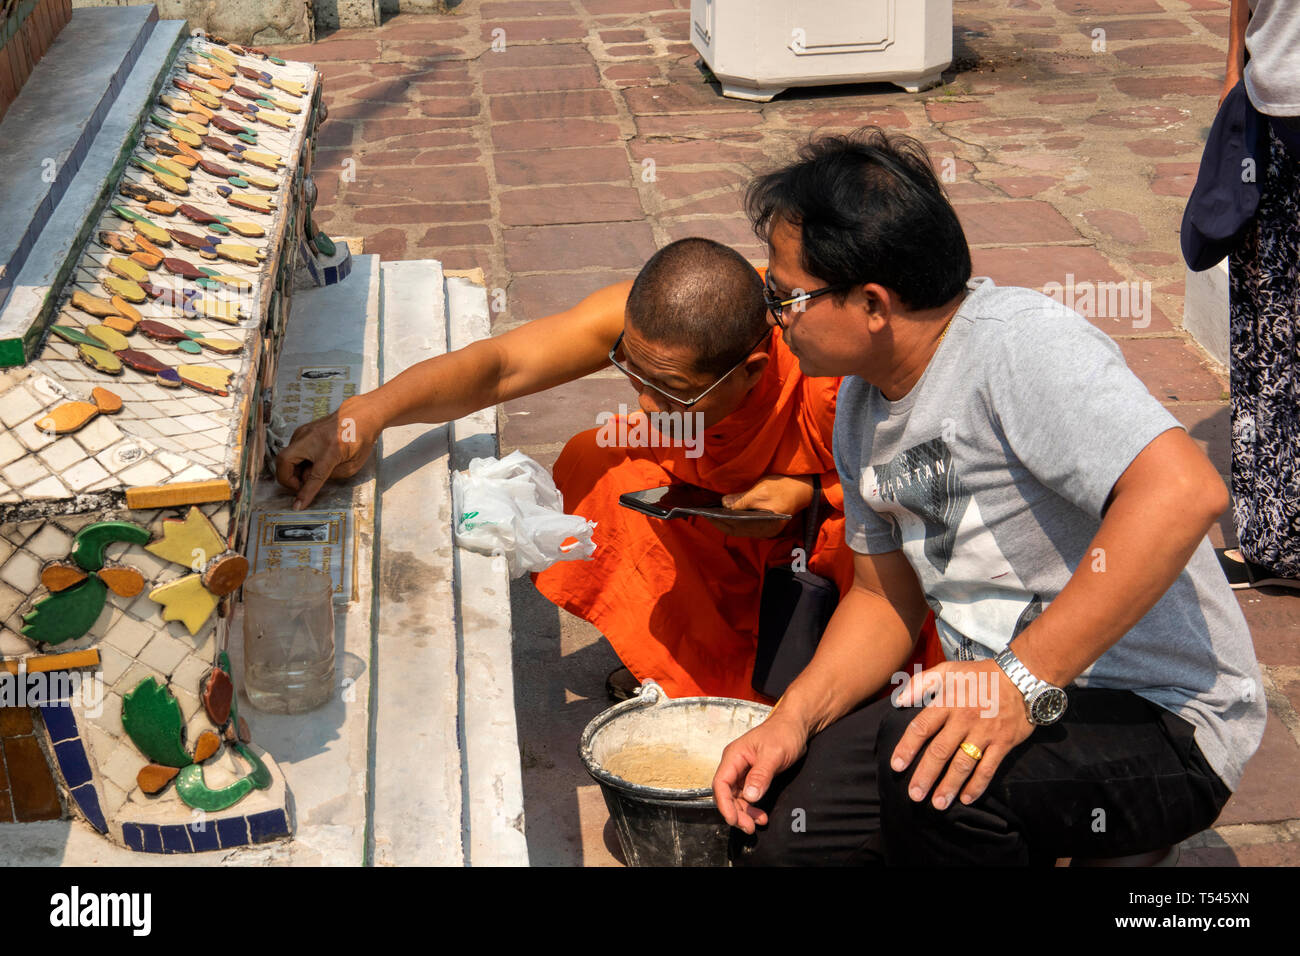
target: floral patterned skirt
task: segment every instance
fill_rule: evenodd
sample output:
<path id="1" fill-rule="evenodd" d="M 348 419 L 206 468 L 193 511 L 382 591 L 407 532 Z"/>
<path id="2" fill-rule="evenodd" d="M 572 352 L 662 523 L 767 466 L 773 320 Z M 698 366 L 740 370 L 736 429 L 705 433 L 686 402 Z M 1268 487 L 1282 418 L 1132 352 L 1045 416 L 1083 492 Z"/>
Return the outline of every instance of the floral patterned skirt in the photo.
<path id="1" fill-rule="evenodd" d="M 1256 223 L 1242 248 L 1230 256 L 1230 309 L 1232 465 L 1231 476 L 1234 522 L 1243 556 L 1285 577 L 1300 578 L 1300 337 L 1296 336 L 1300 323 L 1300 157 L 1291 153 L 1270 128 L 1269 160 L 1262 174 L 1262 193 Z"/>

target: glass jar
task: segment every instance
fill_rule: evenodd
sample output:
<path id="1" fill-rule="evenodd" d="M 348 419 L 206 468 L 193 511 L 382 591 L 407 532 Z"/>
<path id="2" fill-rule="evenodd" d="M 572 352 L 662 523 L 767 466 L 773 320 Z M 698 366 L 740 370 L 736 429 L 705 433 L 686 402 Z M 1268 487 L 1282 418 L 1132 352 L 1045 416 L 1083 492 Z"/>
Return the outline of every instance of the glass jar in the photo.
<path id="1" fill-rule="evenodd" d="M 271 713 L 294 714 L 313 710 L 327 703 L 335 689 L 335 653 L 332 587 L 330 576 L 311 568 L 281 568 L 254 573 L 243 586 L 244 680 L 249 702 L 259 710 Z"/>

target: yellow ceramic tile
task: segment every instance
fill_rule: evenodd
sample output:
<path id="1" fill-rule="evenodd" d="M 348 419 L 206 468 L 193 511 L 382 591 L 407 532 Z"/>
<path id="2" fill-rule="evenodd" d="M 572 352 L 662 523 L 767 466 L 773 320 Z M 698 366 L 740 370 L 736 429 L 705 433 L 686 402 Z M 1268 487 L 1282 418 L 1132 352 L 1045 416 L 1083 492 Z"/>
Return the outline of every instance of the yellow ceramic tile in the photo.
<path id="1" fill-rule="evenodd" d="M 134 332 L 137 323 L 123 316 L 117 315 L 113 315 L 103 317 L 103 325 L 124 335 L 128 335 Z"/>
<path id="2" fill-rule="evenodd" d="M 120 257 L 112 257 L 107 264 L 108 270 L 117 276 L 137 283 L 148 280 L 148 272 L 142 265 Z"/>
<path id="3" fill-rule="evenodd" d="M 88 334 L 102 342 L 109 351 L 114 352 L 130 348 L 130 344 L 123 334 L 105 325 L 91 325 L 87 329 Z"/>
<path id="4" fill-rule="evenodd" d="M 265 235 L 265 228 L 257 224 L 244 221 L 231 221 L 226 223 L 226 226 L 233 231 L 244 237 L 261 237 Z"/>
<path id="5" fill-rule="evenodd" d="M 99 371 L 111 374 L 119 374 L 122 370 L 122 362 L 108 350 L 82 344 L 78 346 L 78 354 L 84 362 Z"/>
<path id="6" fill-rule="evenodd" d="M 273 77 L 272 82 L 273 86 L 297 97 L 302 97 L 305 93 L 305 88 L 302 84 Z"/>
<path id="7" fill-rule="evenodd" d="M 192 305 L 195 311 L 199 314 L 212 319 L 230 324 L 237 324 L 241 317 L 237 302 L 227 301 L 206 297 L 193 299 Z"/>
<path id="8" fill-rule="evenodd" d="M 106 414 L 113 414 L 121 410 L 123 404 L 120 396 L 110 390 L 100 387 L 93 387 L 92 392 L 92 398 L 99 411 Z"/>
<path id="9" fill-rule="evenodd" d="M 259 264 L 260 258 L 258 251 L 254 247 L 240 244 L 226 243 L 219 243 L 214 247 L 218 255 L 229 260 L 255 266 Z"/>
<path id="10" fill-rule="evenodd" d="M 284 165 L 285 161 L 282 157 L 268 152 L 249 150 L 245 150 L 242 154 L 241 159 L 250 163 L 273 170 L 277 170 L 279 166 Z"/>
<path id="11" fill-rule="evenodd" d="M 289 117 L 282 114 L 272 113 L 261 109 L 256 115 L 257 120 L 281 129 L 287 130 L 290 126 L 290 121 Z"/>
<path id="12" fill-rule="evenodd" d="M 237 340 L 204 336 L 193 340 L 204 348 L 222 354 L 233 354 L 242 350 L 243 344 Z"/>
<path id="13" fill-rule="evenodd" d="M 159 246 L 171 246 L 171 237 L 165 230 L 152 223 L 139 221 L 138 220 L 131 223 L 134 230 L 138 233 Z"/>
<path id="14" fill-rule="evenodd" d="M 228 370 L 210 366 L 188 365 L 177 366 L 177 372 L 183 382 L 201 390 L 218 394 L 226 394 L 232 372 Z"/>
<path id="15" fill-rule="evenodd" d="M 215 609 L 219 600 L 217 596 L 206 590 L 198 574 L 191 574 L 156 588 L 149 595 L 150 599 L 163 605 L 163 621 L 181 621 L 192 636 L 196 634 Z"/>
<path id="16" fill-rule="evenodd" d="M 110 293 L 121 297 L 132 303 L 143 303 L 148 299 L 142 288 L 134 281 L 116 276 L 101 278 L 101 283 Z"/>
<path id="17" fill-rule="evenodd" d="M 120 314 L 113 302 L 92 295 L 82 290 L 75 290 L 71 297 L 70 304 L 75 308 L 90 315 L 100 318 L 116 314 Z"/>
<path id="18" fill-rule="evenodd" d="M 162 538 L 144 546 L 146 550 L 164 559 L 198 571 L 210 560 L 226 550 L 225 544 L 207 517 L 196 507 L 191 507 L 184 519 L 168 519 L 164 521 Z"/>
<path id="19" fill-rule="evenodd" d="M 127 507 L 131 509 L 151 509 L 175 507 L 180 505 L 205 503 L 231 500 L 232 491 L 228 480 L 219 478 L 192 482 L 174 482 L 170 484 L 132 488 L 126 490 Z"/>

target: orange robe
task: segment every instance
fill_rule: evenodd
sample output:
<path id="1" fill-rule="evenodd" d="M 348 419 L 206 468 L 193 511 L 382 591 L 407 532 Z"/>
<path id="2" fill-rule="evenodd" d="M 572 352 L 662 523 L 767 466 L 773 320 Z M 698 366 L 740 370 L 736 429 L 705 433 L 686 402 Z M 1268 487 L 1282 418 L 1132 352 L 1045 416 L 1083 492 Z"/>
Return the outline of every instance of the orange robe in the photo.
<path id="1" fill-rule="evenodd" d="M 595 521 L 595 553 L 591 560 L 562 562 L 533 576 L 538 590 L 556 605 L 596 625 L 637 679 L 654 678 L 671 697 L 707 695 L 766 701 L 750 686 L 756 651 L 760 590 L 764 568 L 794 561 L 794 548 L 802 548 L 802 522 L 797 516 L 782 535 L 769 539 L 726 536 L 702 518 L 660 520 L 618 505 L 619 494 L 683 481 L 724 494 L 747 491 L 766 475 L 819 475 L 831 510 L 821 530 L 807 569 L 835 580 L 843 595 L 853 584 L 853 553 L 844 542 L 843 499 L 832 453 L 832 430 L 839 378 L 806 378 L 777 331 L 769 342 L 770 365 L 738 410 L 703 434 L 703 451 L 681 447 L 601 447 L 597 441 L 600 428 L 582 432 L 570 440 L 552 468 L 567 511 Z M 943 660 L 929 619 L 922 639 L 930 661 Z"/>

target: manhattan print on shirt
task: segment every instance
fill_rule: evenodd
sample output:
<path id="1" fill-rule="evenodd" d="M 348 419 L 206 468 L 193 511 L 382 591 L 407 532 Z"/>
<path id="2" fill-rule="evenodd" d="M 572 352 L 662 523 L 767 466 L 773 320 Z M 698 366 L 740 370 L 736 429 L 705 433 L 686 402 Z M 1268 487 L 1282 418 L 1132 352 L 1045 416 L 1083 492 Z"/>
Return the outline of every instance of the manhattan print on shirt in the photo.
<path id="1" fill-rule="evenodd" d="M 984 522 L 978 504 L 953 465 L 951 449 L 940 436 L 902 451 L 888 462 L 863 469 L 859 490 L 868 508 L 892 521 L 894 538 L 913 567 L 935 616 L 949 659 L 970 657 L 968 641 L 978 643 L 993 653 L 999 652 L 1042 611 L 1041 596 L 1028 592 Z"/>

